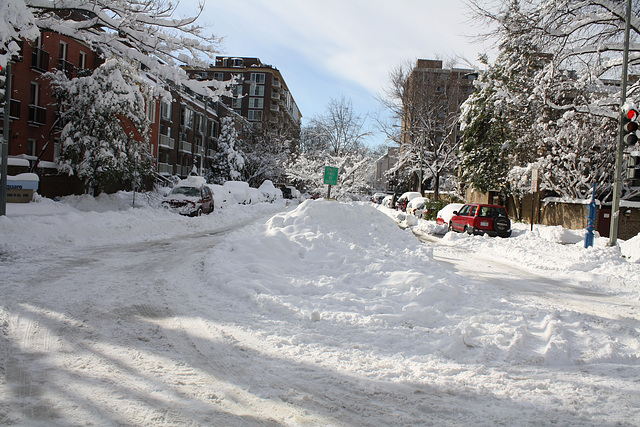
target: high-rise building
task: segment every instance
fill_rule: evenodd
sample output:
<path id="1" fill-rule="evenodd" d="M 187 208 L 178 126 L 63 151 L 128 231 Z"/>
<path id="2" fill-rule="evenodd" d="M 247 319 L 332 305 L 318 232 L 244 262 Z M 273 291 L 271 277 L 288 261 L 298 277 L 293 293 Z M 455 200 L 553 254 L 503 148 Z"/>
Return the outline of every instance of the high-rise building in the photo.
<path id="1" fill-rule="evenodd" d="M 441 178 L 453 173 L 451 160 L 457 151 L 460 130 L 459 119 L 461 105 L 474 90 L 473 82 L 477 77 L 477 71 L 470 69 L 444 68 L 441 60 L 418 59 L 402 88 L 402 118 L 401 151 L 406 154 L 405 158 L 413 158 L 413 169 L 410 187 L 421 192 L 426 188 L 431 188 L 438 195 Z"/>
<path id="2" fill-rule="evenodd" d="M 185 68 L 190 77 L 202 80 L 209 80 L 228 81 L 234 77 L 238 79 L 237 84 L 232 87 L 233 97 L 223 97 L 223 102 L 237 113 L 247 119 L 256 131 L 267 130 L 290 135 L 295 138 L 299 137 L 302 115 L 282 75 L 278 69 L 271 65 L 264 64 L 259 58 L 235 57 L 217 57 L 215 64 L 207 68 Z"/>
<path id="3" fill-rule="evenodd" d="M 443 138 L 450 138 L 454 141 L 458 138 L 459 126 L 450 127 L 457 122 L 461 104 L 475 91 L 473 82 L 479 74 L 475 70 L 458 68 L 445 69 L 441 60 L 418 59 L 407 81 L 407 85 L 404 92 L 406 98 L 403 102 L 404 109 L 403 120 L 403 143 L 416 132 L 409 127 L 420 127 L 419 131 L 426 131 L 431 133 L 430 137 L 438 142 Z"/>

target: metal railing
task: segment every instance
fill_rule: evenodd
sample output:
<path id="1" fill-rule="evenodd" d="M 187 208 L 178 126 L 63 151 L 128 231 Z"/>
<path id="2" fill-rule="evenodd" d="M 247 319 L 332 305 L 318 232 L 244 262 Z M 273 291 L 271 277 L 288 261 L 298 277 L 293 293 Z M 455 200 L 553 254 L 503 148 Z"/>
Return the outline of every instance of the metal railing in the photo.
<path id="1" fill-rule="evenodd" d="M 173 165 L 172 165 L 165 163 L 158 163 L 158 173 L 162 174 L 165 173 L 172 175 L 173 173 Z"/>
<path id="2" fill-rule="evenodd" d="M 175 143 L 174 139 L 166 135 L 160 134 L 159 140 L 159 144 L 161 147 L 165 147 L 170 149 L 174 149 L 175 147 Z"/>
<path id="3" fill-rule="evenodd" d="M 35 69 L 39 71 L 44 72 L 48 71 L 49 65 L 49 53 L 40 48 L 34 48 L 32 54 L 32 59 L 31 68 Z"/>
<path id="4" fill-rule="evenodd" d="M 29 105 L 29 115 L 28 120 L 29 124 L 42 125 L 46 124 L 46 108 L 34 105 Z"/>
<path id="5" fill-rule="evenodd" d="M 190 153 L 192 152 L 192 144 L 188 142 L 181 141 L 179 145 L 179 151 Z"/>

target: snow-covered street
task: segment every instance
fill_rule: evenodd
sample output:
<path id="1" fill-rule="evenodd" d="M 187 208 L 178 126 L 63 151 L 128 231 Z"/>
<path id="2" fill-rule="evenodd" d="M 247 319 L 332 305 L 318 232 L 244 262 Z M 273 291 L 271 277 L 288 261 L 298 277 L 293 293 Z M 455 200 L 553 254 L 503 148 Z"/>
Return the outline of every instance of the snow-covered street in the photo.
<path id="1" fill-rule="evenodd" d="M 100 425 L 318 425 L 358 426 L 417 425 L 553 425 L 597 426 L 640 425 L 640 236 L 621 244 L 621 249 L 605 247 L 606 239 L 598 238 L 594 249 L 582 248 L 583 232 L 517 224 L 511 239 L 451 234 L 421 242 L 414 234 L 432 236 L 440 231 L 434 222 L 412 220 L 413 232 L 397 227 L 403 216 L 369 203 L 343 203 L 318 200 L 287 206 L 282 202 L 230 207 L 199 218 L 181 217 L 161 209 L 151 200 L 139 200 L 140 207 L 132 210 L 125 194 L 97 198 L 81 197 L 8 206 L 8 216 L 0 218 L 0 424 L 37 426 Z"/>

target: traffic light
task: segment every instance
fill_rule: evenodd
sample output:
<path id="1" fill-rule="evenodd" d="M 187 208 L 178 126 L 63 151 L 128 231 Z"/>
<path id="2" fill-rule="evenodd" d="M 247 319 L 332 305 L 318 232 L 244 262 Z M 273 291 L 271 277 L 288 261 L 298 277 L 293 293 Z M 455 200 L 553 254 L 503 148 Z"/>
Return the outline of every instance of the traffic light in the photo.
<path id="1" fill-rule="evenodd" d="M 638 129 L 638 125 L 637 121 L 639 114 L 638 110 L 635 107 L 627 106 L 622 110 L 622 135 L 625 145 L 630 146 L 635 144 L 638 140 L 636 133 Z"/>

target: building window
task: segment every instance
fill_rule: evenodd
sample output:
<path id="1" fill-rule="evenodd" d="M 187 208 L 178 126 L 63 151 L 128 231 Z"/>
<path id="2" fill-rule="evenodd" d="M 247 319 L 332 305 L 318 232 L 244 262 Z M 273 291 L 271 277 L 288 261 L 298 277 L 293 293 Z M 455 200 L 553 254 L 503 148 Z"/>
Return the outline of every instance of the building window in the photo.
<path id="1" fill-rule="evenodd" d="M 209 126 L 210 132 L 209 136 L 213 137 L 217 136 L 215 135 L 216 129 L 216 122 L 212 120 L 209 120 Z"/>
<path id="2" fill-rule="evenodd" d="M 161 116 L 163 119 L 170 120 L 171 118 L 171 113 L 172 107 L 170 102 L 166 101 L 161 101 Z"/>
<path id="3" fill-rule="evenodd" d="M 242 106 L 242 98 L 233 98 L 232 101 L 232 108 L 235 109 L 240 109 Z"/>
<path id="4" fill-rule="evenodd" d="M 194 114 L 193 110 L 189 109 L 190 108 L 183 107 L 181 111 L 181 125 L 182 125 L 188 128 L 192 128 L 193 126 Z"/>
<path id="5" fill-rule="evenodd" d="M 155 123 L 156 109 L 156 99 L 154 98 L 149 98 L 146 103 L 146 112 L 147 118 L 151 123 Z"/>
<path id="6" fill-rule="evenodd" d="M 260 110 L 249 110 L 248 113 L 248 120 L 253 121 L 262 121 L 262 113 L 264 113 Z"/>
<path id="7" fill-rule="evenodd" d="M 234 85 L 232 92 L 234 97 L 239 97 L 243 96 L 243 89 L 242 85 L 236 85 L 235 87 Z"/>
<path id="8" fill-rule="evenodd" d="M 67 54 L 68 46 L 66 42 L 61 41 L 60 44 L 59 59 L 64 60 L 68 59 L 67 58 Z"/>
<path id="9" fill-rule="evenodd" d="M 214 80 L 220 81 L 224 81 L 224 73 L 220 72 L 214 72 L 213 76 Z"/>
<path id="10" fill-rule="evenodd" d="M 242 67 L 243 65 L 243 60 L 240 58 L 236 58 L 232 59 L 232 66 L 235 67 Z"/>
<path id="11" fill-rule="evenodd" d="M 171 134 L 171 127 L 166 125 L 165 123 L 160 123 L 160 134 L 167 136 L 170 136 Z"/>
<path id="12" fill-rule="evenodd" d="M 37 106 L 39 105 L 39 84 L 35 82 L 31 82 L 31 86 L 30 101 L 29 100 L 30 105 Z"/>
<path id="13" fill-rule="evenodd" d="M 29 139 L 28 141 L 27 148 L 27 152 L 26 154 L 31 156 L 35 156 L 38 154 L 37 151 L 37 141 L 34 139 Z"/>
<path id="14" fill-rule="evenodd" d="M 254 84 L 250 86 L 250 96 L 264 96 L 265 91 L 265 87 L 262 85 L 256 85 Z"/>
<path id="15" fill-rule="evenodd" d="M 62 149 L 62 145 L 59 138 L 55 138 L 54 141 L 54 160 L 58 160 L 60 156 Z"/>
<path id="16" fill-rule="evenodd" d="M 249 101 L 249 108 L 262 109 L 264 108 L 264 99 L 262 98 L 250 98 Z"/>
<path id="17" fill-rule="evenodd" d="M 79 54 L 78 68 L 81 69 L 86 69 L 86 60 L 87 54 L 84 52 L 80 51 Z"/>
<path id="18" fill-rule="evenodd" d="M 258 84 L 264 84 L 265 82 L 265 74 L 263 73 L 251 73 L 251 79 L 250 77 L 251 82 Z"/>

